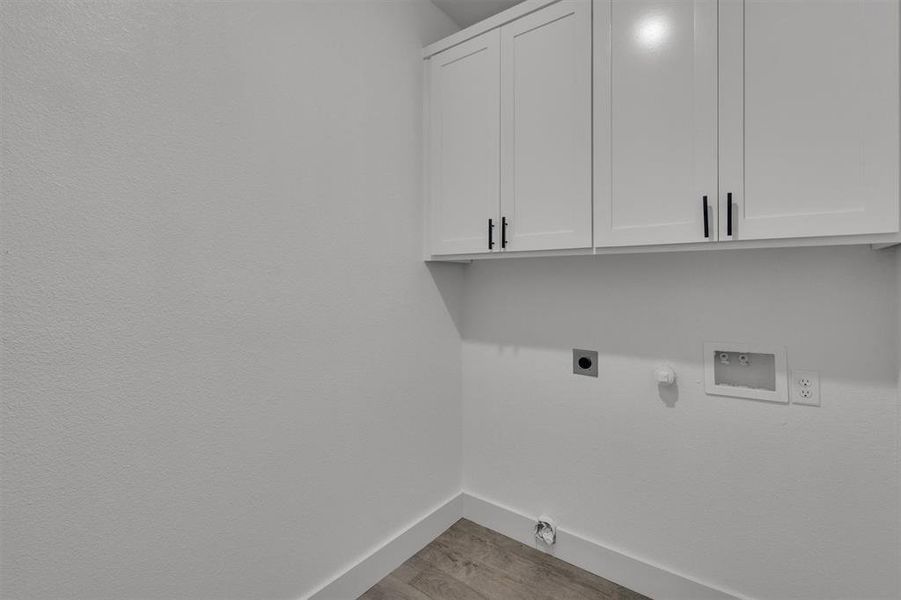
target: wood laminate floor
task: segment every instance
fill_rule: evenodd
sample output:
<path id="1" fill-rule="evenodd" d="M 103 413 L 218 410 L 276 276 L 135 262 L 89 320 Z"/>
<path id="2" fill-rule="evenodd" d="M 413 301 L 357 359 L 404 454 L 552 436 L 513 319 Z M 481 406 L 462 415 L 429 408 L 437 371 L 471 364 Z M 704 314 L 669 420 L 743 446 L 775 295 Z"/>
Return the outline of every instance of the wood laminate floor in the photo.
<path id="1" fill-rule="evenodd" d="M 462 518 L 427 546 L 361 596 L 359 600 L 650 600 L 644 596 Z"/>

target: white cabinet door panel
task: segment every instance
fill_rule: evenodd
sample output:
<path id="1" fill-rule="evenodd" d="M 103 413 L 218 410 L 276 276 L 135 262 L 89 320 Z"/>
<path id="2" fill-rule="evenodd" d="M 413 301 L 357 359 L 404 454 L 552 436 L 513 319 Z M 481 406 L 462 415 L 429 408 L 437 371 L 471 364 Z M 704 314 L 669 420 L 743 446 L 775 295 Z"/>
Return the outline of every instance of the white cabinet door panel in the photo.
<path id="1" fill-rule="evenodd" d="M 717 156 L 717 0 L 614 0 L 595 3 L 595 137 L 595 246 L 664 244 L 716 240 Z M 708 238 L 704 236 L 703 196 L 709 197 Z M 602 42 L 609 35 L 609 50 Z"/>
<path id="2" fill-rule="evenodd" d="M 722 0 L 720 14 L 721 68 L 721 199 L 732 192 L 735 211 L 733 240 L 896 232 L 899 224 L 899 126 L 898 1 L 890 0 Z"/>
<path id="3" fill-rule="evenodd" d="M 500 31 L 494 30 L 431 57 L 429 78 L 430 90 L 429 146 L 430 248 L 433 255 L 489 252 L 488 219 L 497 222 L 499 201 L 500 103 L 499 79 L 500 59 Z"/>
<path id="4" fill-rule="evenodd" d="M 519 19 L 501 28 L 501 106 L 502 124 L 501 147 L 501 214 L 507 221 L 506 251 L 578 248 L 591 247 L 591 29 L 589 0 L 563 0 L 558 3 Z"/>

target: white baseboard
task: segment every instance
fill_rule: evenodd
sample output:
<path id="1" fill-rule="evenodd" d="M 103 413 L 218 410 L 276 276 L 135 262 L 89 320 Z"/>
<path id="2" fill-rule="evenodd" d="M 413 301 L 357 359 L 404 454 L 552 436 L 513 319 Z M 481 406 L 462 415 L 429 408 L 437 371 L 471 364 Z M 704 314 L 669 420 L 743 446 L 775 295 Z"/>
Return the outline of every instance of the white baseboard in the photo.
<path id="1" fill-rule="evenodd" d="M 433 540 L 463 516 L 463 496 L 460 494 L 452 498 L 397 534 L 346 570 L 305 598 L 305 600 L 354 600 Z"/>
<path id="2" fill-rule="evenodd" d="M 535 519 L 493 502 L 464 492 L 452 498 L 397 534 L 302 600 L 354 600 L 416 553 L 462 517 L 535 548 L 532 530 Z M 625 587 L 658 600 L 747 600 L 745 596 L 717 588 L 603 545 L 562 529 L 558 529 L 557 542 L 550 553 L 558 558 Z"/>
<path id="3" fill-rule="evenodd" d="M 736 593 L 725 591 L 605 546 L 564 530 L 558 529 L 557 541 L 550 553 L 558 558 L 625 587 L 658 600 L 735 600 L 746 598 Z M 511 509 L 464 492 L 463 497 L 463 516 L 467 519 L 532 547 L 537 547 L 531 531 L 537 518 L 525 516 Z"/>

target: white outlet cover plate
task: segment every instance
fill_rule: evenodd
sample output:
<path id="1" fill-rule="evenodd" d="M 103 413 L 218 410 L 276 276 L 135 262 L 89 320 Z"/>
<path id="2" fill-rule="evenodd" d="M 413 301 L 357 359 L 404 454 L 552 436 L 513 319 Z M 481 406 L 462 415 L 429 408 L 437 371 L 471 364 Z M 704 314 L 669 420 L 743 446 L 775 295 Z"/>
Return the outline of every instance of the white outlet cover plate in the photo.
<path id="1" fill-rule="evenodd" d="M 733 397 L 787 404 L 789 403 L 786 351 L 785 347 L 752 343 L 716 342 L 704 342 L 705 392 L 710 395 Z M 715 384 L 715 377 L 714 354 L 720 351 L 737 353 L 762 354 L 770 354 L 774 356 L 775 376 L 775 390 L 766 390 Z"/>
<path id="2" fill-rule="evenodd" d="M 793 404 L 813 406 L 821 406 L 820 395 L 819 374 L 817 371 L 803 370 L 792 370 L 791 375 L 791 400 Z M 809 398 L 802 397 L 802 390 L 806 388 L 800 383 L 804 378 L 811 383 L 807 387 L 811 393 Z"/>

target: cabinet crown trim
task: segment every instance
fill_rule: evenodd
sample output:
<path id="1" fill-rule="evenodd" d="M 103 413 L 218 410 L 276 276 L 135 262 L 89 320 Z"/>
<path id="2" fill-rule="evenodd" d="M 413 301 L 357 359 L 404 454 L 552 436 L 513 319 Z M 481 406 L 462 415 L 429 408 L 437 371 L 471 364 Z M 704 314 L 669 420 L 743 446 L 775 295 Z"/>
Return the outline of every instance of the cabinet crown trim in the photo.
<path id="1" fill-rule="evenodd" d="M 424 47 L 422 51 L 422 58 L 427 59 L 434 55 L 460 44 L 477 36 L 499 27 L 561 0 L 525 0 L 525 1 L 436 42 Z"/>

